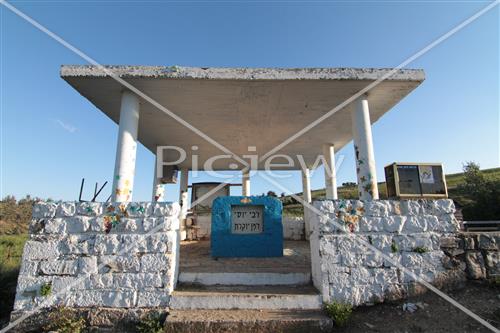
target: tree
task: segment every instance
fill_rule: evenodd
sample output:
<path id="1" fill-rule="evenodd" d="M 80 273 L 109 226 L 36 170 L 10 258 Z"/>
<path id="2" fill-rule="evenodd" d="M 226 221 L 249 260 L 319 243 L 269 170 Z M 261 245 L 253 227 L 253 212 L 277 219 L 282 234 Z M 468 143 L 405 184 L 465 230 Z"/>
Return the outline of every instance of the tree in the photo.
<path id="1" fill-rule="evenodd" d="M 467 162 L 463 165 L 464 177 L 464 183 L 458 187 L 460 191 L 466 199 L 462 212 L 465 220 L 496 220 L 500 219 L 500 181 L 490 180 L 486 179 L 480 169 L 479 163 L 471 162 Z"/>

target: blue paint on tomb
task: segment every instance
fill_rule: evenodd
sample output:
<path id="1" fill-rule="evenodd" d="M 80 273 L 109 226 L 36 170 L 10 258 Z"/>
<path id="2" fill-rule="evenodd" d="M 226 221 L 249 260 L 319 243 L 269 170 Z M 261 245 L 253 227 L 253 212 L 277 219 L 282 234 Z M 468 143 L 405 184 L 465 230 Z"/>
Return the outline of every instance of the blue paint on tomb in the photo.
<path id="1" fill-rule="evenodd" d="M 283 237 L 282 214 L 282 203 L 276 197 L 262 196 L 253 196 L 249 197 L 239 196 L 227 196 L 225 197 L 219 197 L 214 200 L 212 206 L 211 243 L 211 255 L 214 257 L 278 257 L 283 256 Z M 263 220 L 262 231 L 258 233 L 241 234 L 232 232 L 232 206 L 256 206 L 263 211 Z"/>

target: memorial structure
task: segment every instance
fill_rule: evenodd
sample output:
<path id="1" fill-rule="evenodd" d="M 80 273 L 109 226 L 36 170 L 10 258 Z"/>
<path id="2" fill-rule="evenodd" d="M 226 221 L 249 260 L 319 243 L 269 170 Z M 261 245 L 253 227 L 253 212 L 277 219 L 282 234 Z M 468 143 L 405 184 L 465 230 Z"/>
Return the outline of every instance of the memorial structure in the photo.
<path id="1" fill-rule="evenodd" d="M 460 240 L 453 202 L 449 200 L 379 200 L 374 149 L 371 126 L 425 80 L 423 70 L 334 68 L 290 69 L 207 68 L 148 66 L 62 66 L 61 77 L 119 126 L 116 155 L 111 203 L 39 203 L 35 206 L 18 282 L 13 320 L 36 307 L 71 306 L 85 312 L 92 324 L 104 323 L 95 318 L 116 316 L 116 321 L 135 320 L 141 312 L 169 308 L 167 323 L 175 331 L 195 331 L 197 327 L 237 320 L 232 317 L 207 323 L 190 310 L 294 310 L 294 319 L 288 327 L 300 331 L 328 330 L 328 321 L 321 312 L 324 302 L 337 301 L 359 305 L 403 298 L 420 292 L 415 276 L 424 275 L 427 282 L 439 284 L 463 281 L 469 263 L 486 262 L 486 270 L 476 270 L 475 279 L 498 276 L 498 236 L 479 237 L 472 259 L 463 264 L 450 250 L 471 243 Z M 188 200 L 189 172 L 208 170 L 242 170 L 242 196 L 220 196 L 213 201 L 211 240 L 182 242 Z M 304 211 L 302 235 L 308 240 L 283 240 L 281 205 L 275 198 L 253 196 L 251 190 L 252 173 L 262 169 L 301 171 Z M 180 172 L 179 203 L 163 203 L 162 179 L 154 171 L 151 202 L 133 202 L 136 154 L 139 142 L 157 156 L 154 169 L 166 165 Z M 336 189 L 335 152 L 353 140 L 359 200 L 339 200 Z M 325 170 L 325 199 L 311 204 L 310 170 L 318 167 L 320 160 Z M 428 184 L 428 168 L 418 168 L 424 171 L 421 183 Z M 159 146 L 177 147 L 158 155 Z M 185 324 L 202 320 L 201 326 Z"/>

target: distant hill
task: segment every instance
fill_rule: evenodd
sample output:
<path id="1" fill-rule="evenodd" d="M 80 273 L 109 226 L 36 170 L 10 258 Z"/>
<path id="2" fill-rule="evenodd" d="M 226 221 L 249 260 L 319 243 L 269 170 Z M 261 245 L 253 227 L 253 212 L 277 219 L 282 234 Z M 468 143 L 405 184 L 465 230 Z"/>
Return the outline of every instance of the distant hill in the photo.
<path id="1" fill-rule="evenodd" d="M 459 204 L 464 205 L 467 200 L 461 192 L 457 189 L 459 185 L 464 183 L 464 173 L 455 173 L 453 174 L 449 174 L 445 176 L 446 182 L 447 184 L 449 197 Z M 291 196 L 285 196 L 280 198 L 283 203 L 284 209 L 284 214 L 289 215 L 303 215 L 303 208 L 301 204 L 296 202 Z M 354 199 L 358 197 L 356 184 L 352 186 L 344 186 L 338 187 L 338 194 L 340 199 Z M 481 170 L 481 172 L 487 180 L 496 181 L 500 181 L 500 168 L 494 168 L 488 169 Z M 378 182 L 380 198 L 385 200 L 387 197 L 386 182 Z M 325 198 L 325 189 L 312 190 L 312 200 Z M 302 192 L 295 194 L 298 196 L 302 197 Z"/>

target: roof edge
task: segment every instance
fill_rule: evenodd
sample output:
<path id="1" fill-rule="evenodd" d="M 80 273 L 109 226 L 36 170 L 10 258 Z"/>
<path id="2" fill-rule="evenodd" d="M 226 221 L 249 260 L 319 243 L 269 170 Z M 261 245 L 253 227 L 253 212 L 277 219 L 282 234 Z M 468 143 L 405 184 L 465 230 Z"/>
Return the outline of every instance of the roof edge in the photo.
<path id="1" fill-rule="evenodd" d="M 85 65 L 61 65 L 60 76 L 64 78 L 105 78 L 112 72 L 122 78 L 146 78 L 169 79 L 195 79 L 218 80 L 368 80 L 373 81 L 389 75 L 385 80 L 392 81 L 414 81 L 421 82 L 425 80 L 425 74 L 423 69 L 364 68 L 238 68 L 204 67 L 160 66 L 151 66 L 107 65 L 103 66 Z"/>

